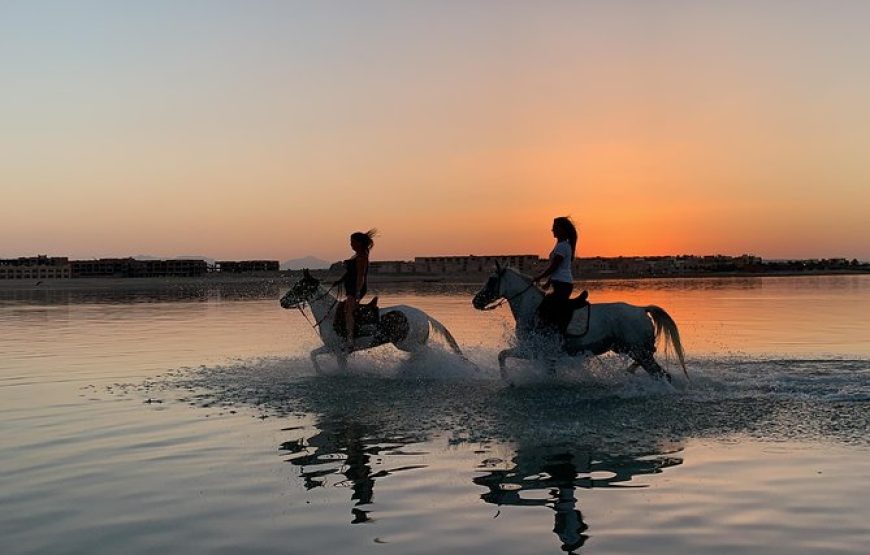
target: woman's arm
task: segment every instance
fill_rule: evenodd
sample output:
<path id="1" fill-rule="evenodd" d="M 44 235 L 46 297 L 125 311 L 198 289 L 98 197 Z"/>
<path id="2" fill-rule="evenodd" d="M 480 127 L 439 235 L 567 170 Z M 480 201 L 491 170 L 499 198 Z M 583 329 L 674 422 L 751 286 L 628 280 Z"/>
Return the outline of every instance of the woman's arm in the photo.
<path id="1" fill-rule="evenodd" d="M 555 254 L 549 264 L 547 268 L 541 273 L 537 276 L 533 278 L 533 281 L 536 282 L 540 281 L 554 273 L 565 258 L 560 254 Z"/>

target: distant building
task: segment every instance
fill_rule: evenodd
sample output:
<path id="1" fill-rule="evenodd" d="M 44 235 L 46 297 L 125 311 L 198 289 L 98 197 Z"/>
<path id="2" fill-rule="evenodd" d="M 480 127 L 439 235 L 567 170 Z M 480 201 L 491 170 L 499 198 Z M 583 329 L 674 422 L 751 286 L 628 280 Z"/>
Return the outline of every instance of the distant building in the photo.
<path id="1" fill-rule="evenodd" d="M 681 255 L 677 256 L 615 257 L 610 258 L 598 257 L 575 259 L 573 267 L 575 276 L 584 277 L 629 276 L 673 276 L 709 273 L 758 272 L 763 270 L 763 262 L 760 257 L 748 255 L 736 257 L 718 255 L 706 256 Z"/>
<path id="2" fill-rule="evenodd" d="M 214 271 L 222 273 L 234 273 L 238 274 L 247 273 L 276 272 L 280 271 L 280 265 L 279 261 L 269 260 L 249 260 L 245 261 L 216 261 Z"/>
<path id="3" fill-rule="evenodd" d="M 0 259 L 0 280 L 27 279 L 41 280 L 46 279 L 69 279 L 71 275 L 71 266 L 67 257 L 49 257 L 45 255 L 39 255 L 34 257 L 23 257 L 12 259 Z"/>
<path id="4" fill-rule="evenodd" d="M 729 273 L 738 272 L 753 273 L 763 271 L 765 266 L 760 257 L 745 255 L 735 257 L 718 255 L 712 256 L 676 256 L 604 257 L 576 258 L 572 263 L 573 274 L 577 279 L 615 276 L 624 277 L 673 276 L 712 273 Z M 417 257 L 412 261 L 371 261 L 370 273 L 376 275 L 450 275 L 483 274 L 491 272 L 498 265 L 511 267 L 528 275 L 533 275 L 543 270 L 547 263 L 547 259 L 540 258 L 536 255 L 525 254 L 521 255 L 455 256 Z M 330 273 L 341 273 L 345 270 L 342 262 L 335 262 L 329 269 Z M 832 260 L 825 262 L 849 265 L 847 260 Z"/>
<path id="5" fill-rule="evenodd" d="M 131 277 L 195 277 L 205 275 L 208 269 L 206 260 L 186 259 L 179 259 L 177 260 L 157 260 L 137 261 L 132 265 L 133 272 Z"/>
<path id="6" fill-rule="evenodd" d="M 703 256 L 689 255 L 667 256 L 599 257 L 576 258 L 572 263 L 574 275 L 578 280 L 613 277 L 687 276 L 713 274 L 749 274 L 819 272 L 827 271 L 870 272 L 870 264 L 843 258 L 765 261 L 756 256 L 745 254 L 740 256 L 710 255 Z M 210 271 L 229 274 L 277 274 L 280 270 L 280 262 L 272 260 L 218 261 L 211 267 L 205 260 L 193 259 L 151 260 L 137 260 L 133 258 L 106 258 L 90 260 L 69 260 L 65 257 L 40 256 L 0 259 L 0 280 L 94 278 L 194 277 L 203 275 Z M 369 271 L 373 275 L 461 276 L 490 273 L 496 266 L 511 267 L 528 275 L 538 274 L 546 265 L 547 260 L 531 254 L 509 255 L 415 257 L 413 261 L 392 260 L 386 261 L 371 261 Z M 344 273 L 343 262 L 335 262 L 329 269 L 330 274 Z"/>
<path id="7" fill-rule="evenodd" d="M 151 277 L 194 277 L 206 274 L 208 267 L 204 260 L 138 260 L 131 258 L 104 258 L 91 260 L 76 260 L 71 262 L 71 278 L 104 278 L 111 277 L 128 278 Z"/>
<path id="8" fill-rule="evenodd" d="M 370 261 L 369 273 L 375 275 L 447 274 L 490 273 L 495 269 L 497 263 L 503 266 L 510 266 L 522 272 L 531 273 L 540 269 L 543 262 L 537 255 L 508 255 L 498 256 L 494 255 L 486 256 L 469 255 L 462 256 L 417 257 L 412 261 L 393 260 L 389 261 Z M 332 264 L 329 268 L 329 274 L 344 273 L 344 263 L 340 261 Z"/>
<path id="9" fill-rule="evenodd" d="M 530 273 L 539 269 L 542 261 L 537 255 L 524 254 L 520 255 L 491 255 L 479 256 L 475 255 L 463 256 L 414 257 L 414 266 L 417 273 L 442 274 L 471 273 L 488 273 L 494 270 L 497 264 L 504 266 L 509 266 L 524 273 Z"/>
<path id="10" fill-rule="evenodd" d="M 132 263 L 136 261 L 131 258 L 115 259 L 117 258 L 103 258 L 105 259 L 82 260 L 75 260 L 71 262 L 72 272 L 72 278 L 78 278 L 111 277 L 130 277 Z"/>
<path id="11" fill-rule="evenodd" d="M 629 275 L 648 275 L 650 266 L 646 258 L 642 257 L 591 257 L 589 258 L 578 258 L 573 261 L 572 270 L 575 277 L 584 277 L 616 275 L 620 276 Z"/>
<path id="12" fill-rule="evenodd" d="M 370 261 L 369 272 L 372 274 L 412 274 L 416 273 L 416 267 L 413 262 L 405 261 Z M 339 263 L 338 271 L 343 271 L 343 263 Z"/>

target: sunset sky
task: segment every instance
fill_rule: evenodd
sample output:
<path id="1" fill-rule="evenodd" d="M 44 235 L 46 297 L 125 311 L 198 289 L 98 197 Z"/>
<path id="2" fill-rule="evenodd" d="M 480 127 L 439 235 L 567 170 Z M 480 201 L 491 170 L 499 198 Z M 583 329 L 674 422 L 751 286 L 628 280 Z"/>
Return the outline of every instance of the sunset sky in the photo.
<path id="1" fill-rule="evenodd" d="M 870 257 L 870 2 L 861 0 L 669 1 L 284 1 L 0 1 L 0 258 L 45 253 L 79 258 L 137 255 L 285 259 L 312 255 L 332 261 L 347 256 L 350 231 L 380 228 L 373 259 L 403 259 L 419 255 L 549 253 L 551 217 L 570 214 L 580 227 L 580 256 L 752 253 L 767 258 Z"/>

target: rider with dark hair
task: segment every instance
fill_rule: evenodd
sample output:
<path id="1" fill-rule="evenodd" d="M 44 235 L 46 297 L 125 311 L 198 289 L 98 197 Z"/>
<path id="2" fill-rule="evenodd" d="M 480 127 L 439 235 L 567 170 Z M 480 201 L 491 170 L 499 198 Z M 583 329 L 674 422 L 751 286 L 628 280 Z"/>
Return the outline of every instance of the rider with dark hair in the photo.
<path id="1" fill-rule="evenodd" d="M 576 248 L 578 233 L 575 226 L 569 217 L 558 217 L 553 220 L 552 231 L 553 235 L 557 242 L 549 256 L 549 263 L 546 269 L 533 278 L 535 283 L 548 278 L 544 288 L 552 287 L 552 291 L 545 296 L 539 308 L 539 316 L 545 323 L 552 324 L 557 323 L 560 306 L 564 306 L 570 297 L 573 287 L 572 263 L 576 254 Z"/>
<path id="2" fill-rule="evenodd" d="M 374 245 L 373 239 L 376 235 L 376 229 L 371 229 L 366 232 L 355 232 L 350 235 L 350 244 L 355 254 L 350 258 L 344 261 L 345 272 L 341 280 L 346 298 L 345 307 L 345 318 L 347 334 L 347 346 L 349 351 L 353 349 L 354 337 L 355 311 L 360 301 L 365 295 L 367 291 L 367 279 L 369 263 L 369 254 Z"/>

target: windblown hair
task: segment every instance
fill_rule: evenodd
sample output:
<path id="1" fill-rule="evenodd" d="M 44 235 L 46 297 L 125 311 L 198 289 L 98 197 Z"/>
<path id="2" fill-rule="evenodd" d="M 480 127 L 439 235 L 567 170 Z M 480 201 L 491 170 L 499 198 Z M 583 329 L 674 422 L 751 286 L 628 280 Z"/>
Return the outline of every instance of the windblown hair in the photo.
<path id="1" fill-rule="evenodd" d="M 554 226 L 561 230 L 560 234 L 567 238 L 572 250 L 572 258 L 576 256 L 576 247 L 578 239 L 578 233 L 576 228 L 570 217 L 565 216 L 555 218 L 553 222 Z"/>
<path id="2" fill-rule="evenodd" d="M 351 234 L 350 239 L 358 241 L 365 246 L 366 250 L 369 251 L 373 248 L 374 244 L 373 238 L 377 235 L 377 228 L 373 228 L 365 232 L 358 231 Z"/>

